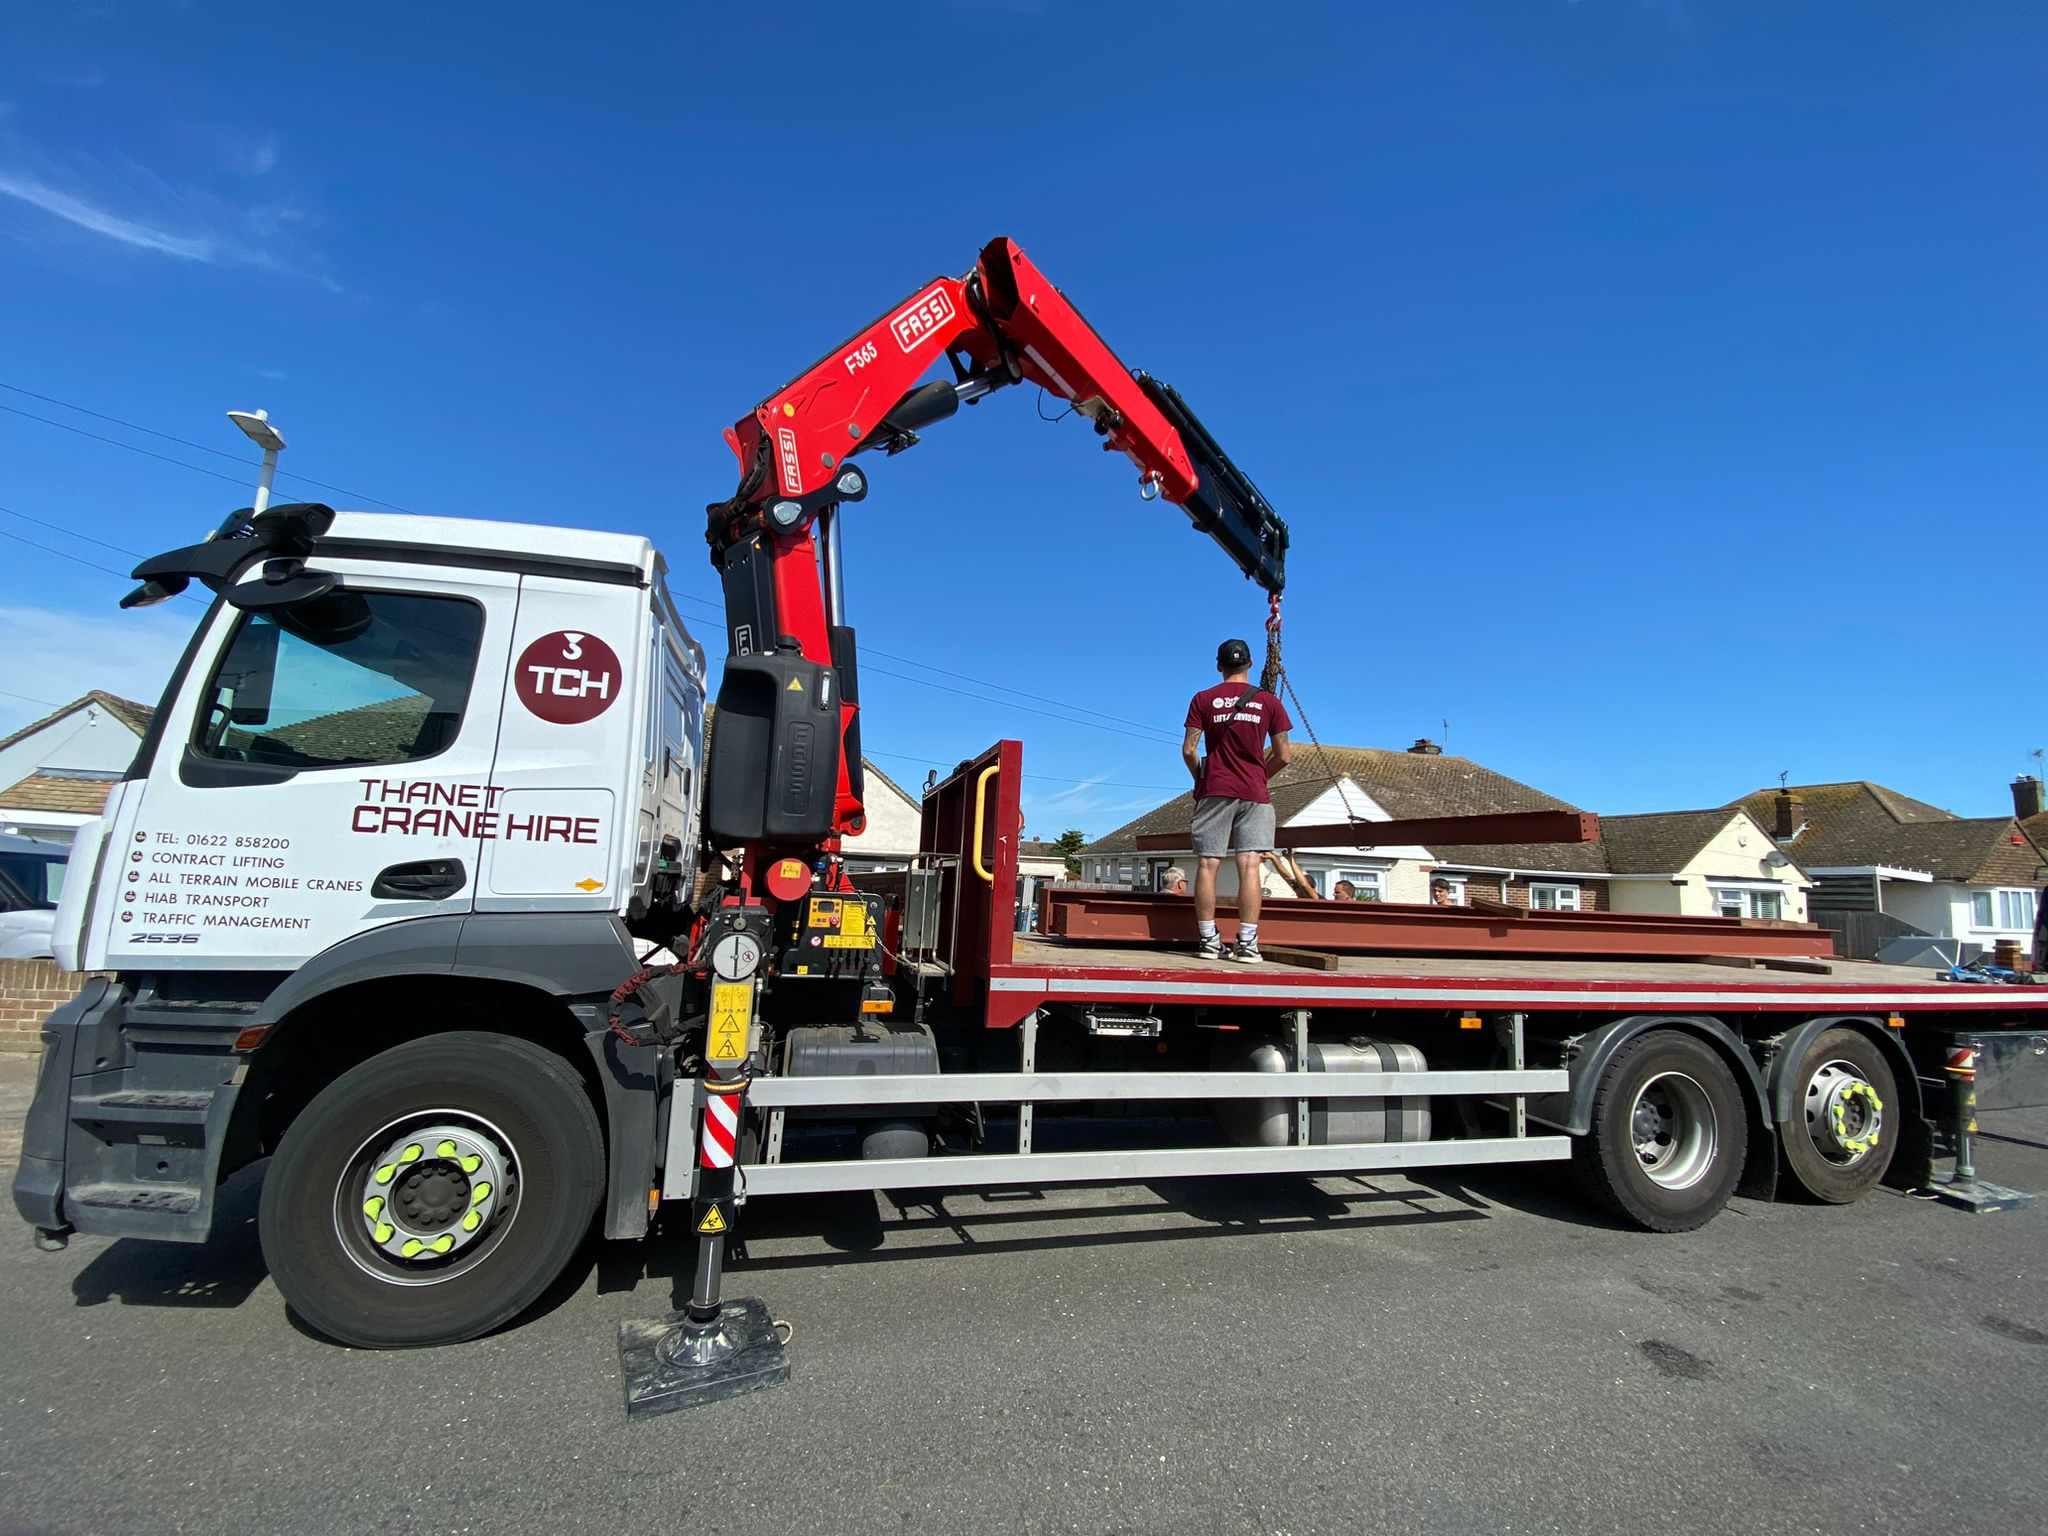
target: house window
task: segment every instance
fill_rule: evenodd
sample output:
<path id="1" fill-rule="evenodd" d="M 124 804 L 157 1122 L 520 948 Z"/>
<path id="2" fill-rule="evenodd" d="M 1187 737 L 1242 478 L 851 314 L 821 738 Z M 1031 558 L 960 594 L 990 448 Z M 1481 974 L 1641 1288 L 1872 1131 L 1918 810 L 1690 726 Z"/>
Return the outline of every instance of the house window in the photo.
<path id="1" fill-rule="evenodd" d="M 1784 915 L 1783 892 L 1726 888 L 1713 888 L 1711 892 L 1716 915 L 1731 918 L 1757 918 L 1782 919 Z"/>
<path id="2" fill-rule="evenodd" d="M 1994 891 L 1977 891 L 1972 893 L 1972 923 L 1975 928 L 2026 932 L 2033 928 L 2036 910 L 2036 897 L 2034 891 L 2023 889 L 2002 889 Z"/>
<path id="3" fill-rule="evenodd" d="M 1581 888 L 1576 884 L 1541 882 L 1530 882 L 1530 906 L 1532 910 L 1545 911 L 1581 911 Z"/>
<path id="4" fill-rule="evenodd" d="M 1329 874 L 1329 893 L 1334 897 L 1337 881 L 1348 881 L 1352 885 L 1357 902 L 1379 902 L 1384 900 L 1383 871 L 1370 869 L 1335 868 Z"/>

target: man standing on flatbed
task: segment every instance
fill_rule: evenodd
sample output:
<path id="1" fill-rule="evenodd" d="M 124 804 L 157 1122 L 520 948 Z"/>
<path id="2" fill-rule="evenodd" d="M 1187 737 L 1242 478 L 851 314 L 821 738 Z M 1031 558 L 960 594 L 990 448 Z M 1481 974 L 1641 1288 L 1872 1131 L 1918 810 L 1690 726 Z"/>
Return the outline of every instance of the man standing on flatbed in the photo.
<path id="1" fill-rule="evenodd" d="M 1257 943 L 1262 855 L 1274 849 L 1275 820 L 1267 781 L 1290 761 L 1290 721 L 1279 698 L 1250 682 L 1251 651 L 1246 641 L 1231 638 L 1218 647 L 1217 666 L 1223 680 L 1195 694 L 1186 716 L 1183 758 L 1195 781 L 1192 841 L 1198 864 L 1194 898 L 1200 957 L 1256 963 L 1261 959 Z M 1225 854 L 1235 855 L 1238 874 L 1239 928 L 1235 945 L 1226 950 L 1215 923 L 1218 869 Z M 1197 748 L 1206 746 L 1206 762 Z"/>

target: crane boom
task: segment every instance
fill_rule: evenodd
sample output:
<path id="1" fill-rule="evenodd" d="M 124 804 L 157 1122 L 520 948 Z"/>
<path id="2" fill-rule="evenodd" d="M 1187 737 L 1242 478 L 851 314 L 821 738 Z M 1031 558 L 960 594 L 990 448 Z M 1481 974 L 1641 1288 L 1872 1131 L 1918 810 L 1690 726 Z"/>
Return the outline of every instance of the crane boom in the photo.
<path id="1" fill-rule="evenodd" d="M 863 824 L 855 647 L 840 591 L 839 512 L 867 495 L 867 475 L 848 461 L 874 449 L 890 455 L 916 445 L 918 433 L 997 388 L 1032 383 L 1063 399 L 1138 470 L 1141 496 L 1174 502 L 1276 601 L 1284 585 L 1287 527 L 1171 387 L 1127 368 L 1013 240 L 990 241 L 966 275 L 935 277 L 765 400 L 724 434 L 741 470 L 734 496 L 708 507 L 707 538 L 725 590 L 729 655 L 710 770 L 708 830 L 752 849 L 828 853 Z M 799 697 L 812 699 L 809 722 L 788 718 Z M 942 359 L 952 377 L 922 382 Z"/>

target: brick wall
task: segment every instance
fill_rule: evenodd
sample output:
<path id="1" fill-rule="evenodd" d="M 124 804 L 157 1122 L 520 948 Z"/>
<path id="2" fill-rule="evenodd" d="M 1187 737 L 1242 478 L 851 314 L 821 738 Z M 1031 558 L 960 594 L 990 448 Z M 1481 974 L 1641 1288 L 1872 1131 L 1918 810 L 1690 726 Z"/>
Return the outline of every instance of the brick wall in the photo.
<path id="1" fill-rule="evenodd" d="M 40 1026 L 49 1012 L 78 993 L 86 978 L 83 974 L 61 972 L 53 960 L 0 959 L 0 1051 L 38 1051 Z"/>

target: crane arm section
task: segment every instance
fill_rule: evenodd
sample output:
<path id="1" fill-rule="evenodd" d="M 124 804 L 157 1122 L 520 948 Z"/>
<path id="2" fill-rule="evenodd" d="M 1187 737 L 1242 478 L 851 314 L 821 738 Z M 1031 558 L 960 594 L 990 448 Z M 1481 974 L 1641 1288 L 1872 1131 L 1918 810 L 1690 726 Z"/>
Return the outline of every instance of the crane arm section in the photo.
<path id="1" fill-rule="evenodd" d="M 739 492 L 713 510 L 715 545 L 719 513 L 744 518 L 786 500 L 803 505 L 806 513 L 831 498 L 846 458 L 874 448 L 893 453 L 915 444 L 918 432 L 995 389 L 1019 382 L 1034 384 L 1070 403 L 1104 439 L 1104 448 L 1124 454 L 1139 471 L 1141 492 L 1182 505 L 1198 528 L 1214 537 L 1246 575 L 1274 594 L 1283 587 L 1287 528 L 1170 386 L 1126 368 L 1077 310 L 1012 240 L 999 237 L 983 249 L 975 269 L 961 277 L 937 277 L 776 392 L 725 434 L 742 468 Z M 952 380 L 917 383 L 942 358 L 951 365 Z"/>
<path id="2" fill-rule="evenodd" d="M 840 593 L 838 514 L 867 495 L 867 476 L 849 460 L 876 449 L 892 455 L 916 444 L 919 432 L 996 389 L 1028 382 L 1063 399 L 1137 469 L 1141 495 L 1175 503 L 1277 602 L 1284 580 L 1287 527 L 1170 386 L 1127 369 L 1075 308 L 1012 241 L 998 237 L 964 276 L 933 279 L 761 403 L 724 434 L 740 465 L 735 495 L 708 508 L 707 537 L 725 588 L 729 655 L 709 768 L 706 825 L 715 846 L 748 848 L 748 870 L 829 855 L 864 826 L 855 645 Z M 923 382 L 942 360 L 951 376 Z"/>

